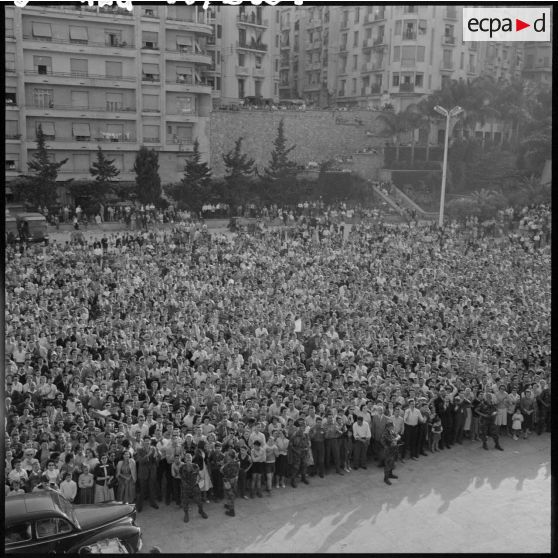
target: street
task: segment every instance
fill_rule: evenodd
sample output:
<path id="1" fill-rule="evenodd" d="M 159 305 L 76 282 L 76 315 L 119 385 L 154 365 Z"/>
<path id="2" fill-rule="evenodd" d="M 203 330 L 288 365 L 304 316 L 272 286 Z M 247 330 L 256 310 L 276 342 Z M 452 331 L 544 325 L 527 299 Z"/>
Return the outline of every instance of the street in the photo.
<path id="1" fill-rule="evenodd" d="M 204 506 L 210 518 L 203 520 L 195 509 L 190 511 L 191 520 L 187 525 L 182 522 L 182 512 L 173 504 L 167 507 L 163 502 L 159 510 L 146 507 L 137 517 L 143 532 L 144 552 L 157 545 L 163 552 L 214 553 L 322 552 L 335 553 L 371 552 L 455 552 L 550 553 L 550 434 L 544 434 L 524 440 L 503 439 L 504 452 L 495 451 L 490 439 L 490 451 L 482 451 L 480 443 L 466 441 L 463 445 L 399 465 L 395 472 L 399 477 L 390 488 L 383 483 L 383 471 L 369 462 L 368 469 L 345 473 L 344 477 L 329 474 L 323 479 L 312 477 L 310 486 L 274 490 L 272 496 L 236 501 L 236 518 L 229 518 L 224 514 L 223 503 Z"/>

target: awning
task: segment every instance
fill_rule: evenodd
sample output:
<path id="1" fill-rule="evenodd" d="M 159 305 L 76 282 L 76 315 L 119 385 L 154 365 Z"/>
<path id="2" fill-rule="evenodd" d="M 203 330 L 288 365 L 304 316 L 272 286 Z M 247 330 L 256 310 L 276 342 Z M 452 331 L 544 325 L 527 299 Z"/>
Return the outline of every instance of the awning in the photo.
<path id="1" fill-rule="evenodd" d="M 86 41 L 88 40 L 88 36 L 87 29 L 86 27 L 70 27 L 70 39 L 77 40 L 82 40 Z"/>
<path id="2" fill-rule="evenodd" d="M 48 136 L 55 136 L 55 130 L 54 123 L 50 122 L 43 122 L 39 123 L 42 129 L 43 134 L 47 135 Z"/>
<path id="3" fill-rule="evenodd" d="M 33 22 L 32 27 L 33 36 L 38 37 L 52 37 L 51 25 L 46 23 L 41 23 Z"/>
<path id="4" fill-rule="evenodd" d="M 157 43 L 158 37 L 158 33 L 156 32 L 147 31 L 143 31 L 142 36 L 142 41 L 144 42 L 148 42 Z"/>
<path id="5" fill-rule="evenodd" d="M 145 74 L 159 74 L 159 67 L 157 64 L 149 63 L 143 63 L 142 68 L 142 72 Z"/>
<path id="6" fill-rule="evenodd" d="M 90 136 L 90 128 L 89 124 L 78 123 L 74 124 L 73 124 L 72 128 L 74 137 L 75 136 Z"/>
<path id="7" fill-rule="evenodd" d="M 177 36 L 176 41 L 177 45 L 181 46 L 182 45 L 187 46 L 191 46 L 193 41 L 191 37 L 183 36 Z"/>

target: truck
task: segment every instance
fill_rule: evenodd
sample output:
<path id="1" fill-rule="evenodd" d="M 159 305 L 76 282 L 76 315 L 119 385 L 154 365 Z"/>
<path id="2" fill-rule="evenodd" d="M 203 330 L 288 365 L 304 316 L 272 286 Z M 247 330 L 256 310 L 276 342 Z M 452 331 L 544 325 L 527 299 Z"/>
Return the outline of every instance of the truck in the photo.
<path id="1" fill-rule="evenodd" d="M 46 218 L 41 213 L 25 211 L 20 209 L 11 208 L 6 210 L 5 219 L 5 231 L 6 239 L 13 238 L 33 242 L 48 241 L 47 222 Z"/>

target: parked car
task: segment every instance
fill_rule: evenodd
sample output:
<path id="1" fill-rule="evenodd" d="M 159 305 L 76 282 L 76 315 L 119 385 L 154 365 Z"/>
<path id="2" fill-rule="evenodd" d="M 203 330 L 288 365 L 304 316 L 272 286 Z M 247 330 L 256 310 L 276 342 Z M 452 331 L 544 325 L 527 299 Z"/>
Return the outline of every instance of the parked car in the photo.
<path id="1" fill-rule="evenodd" d="M 18 495 L 6 498 L 5 505 L 5 553 L 72 553 L 87 552 L 86 547 L 91 547 L 102 541 L 109 539 L 118 539 L 126 548 L 129 553 L 139 552 L 142 546 L 141 531 L 136 522 L 136 508 L 134 504 L 125 504 L 116 502 L 99 504 L 73 505 L 58 492 L 54 490 L 43 490 L 38 492 Z"/>

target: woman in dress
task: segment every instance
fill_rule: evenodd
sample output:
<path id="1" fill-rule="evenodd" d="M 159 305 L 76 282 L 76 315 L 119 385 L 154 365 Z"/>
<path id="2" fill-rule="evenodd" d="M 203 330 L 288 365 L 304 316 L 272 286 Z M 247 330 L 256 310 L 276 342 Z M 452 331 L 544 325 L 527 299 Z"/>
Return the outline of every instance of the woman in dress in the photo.
<path id="1" fill-rule="evenodd" d="M 78 486 L 79 490 L 77 499 L 80 504 L 94 504 L 94 477 L 89 468 L 88 464 L 82 464 L 82 472 L 78 478 Z"/>
<path id="2" fill-rule="evenodd" d="M 114 500 L 114 491 L 111 485 L 111 481 L 114 479 L 116 472 L 113 466 L 108 463 L 108 454 L 103 454 L 100 459 L 100 463 L 95 468 L 93 473 L 95 478 L 95 490 L 94 503 L 100 503 Z"/>
<path id="3" fill-rule="evenodd" d="M 96 456 L 95 452 L 92 449 L 89 448 L 85 449 L 85 457 L 82 462 L 82 465 L 87 465 L 90 471 L 94 471 L 98 463 L 99 465 L 99 460 Z"/>
<path id="4" fill-rule="evenodd" d="M 137 473 L 136 464 L 129 451 L 124 451 L 122 458 L 118 463 L 116 469 L 116 476 L 118 483 L 116 494 L 117 494 L 117 500 L 126 503 L 133 503 L 135 500 L 135 486 L 137 478 Z"/>

